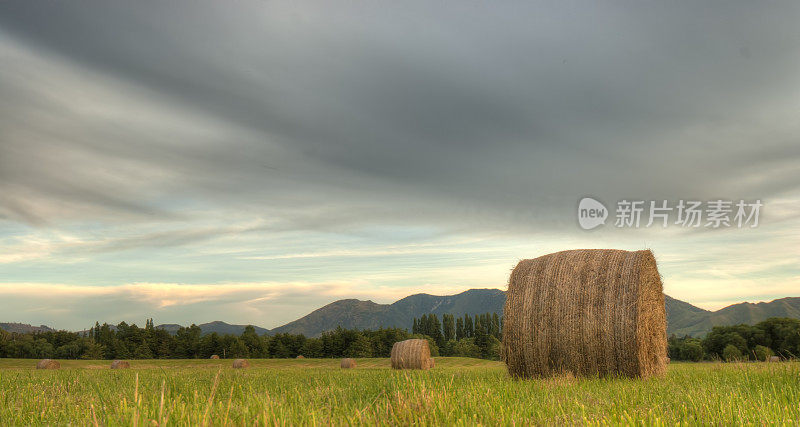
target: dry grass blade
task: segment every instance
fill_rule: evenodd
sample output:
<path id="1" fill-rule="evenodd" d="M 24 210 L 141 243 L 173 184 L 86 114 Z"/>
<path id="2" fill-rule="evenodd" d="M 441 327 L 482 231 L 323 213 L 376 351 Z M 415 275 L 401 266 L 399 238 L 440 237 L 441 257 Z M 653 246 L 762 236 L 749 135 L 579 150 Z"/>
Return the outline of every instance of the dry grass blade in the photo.
<path id="1" fill-rule="evenodd" d="M 93 424 L 95 427 L 99 427 L 99 424 L 96 416 L 95 409 L 93 403 L 90 403 L 90 407 L 91 411 Z"/>
<path id="2" fill-rule="evenodd" d="M 208 425 L 207 421 L 208 417 L 217 387 L 219 383 L 219 377 L 221 373 L 221 368 L 217 373 L 215 377 L 211 392 L 210 393 L 204 413 L 201 425 Z"/>

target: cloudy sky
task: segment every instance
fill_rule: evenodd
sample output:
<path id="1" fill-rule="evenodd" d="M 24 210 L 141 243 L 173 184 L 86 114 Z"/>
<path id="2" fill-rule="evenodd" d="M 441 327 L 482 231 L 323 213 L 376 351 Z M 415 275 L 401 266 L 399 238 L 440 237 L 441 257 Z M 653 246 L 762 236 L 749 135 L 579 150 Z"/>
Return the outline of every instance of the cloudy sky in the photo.
<path id="1" fill-rule="evenodd" d="M 711 310 L 736 302 L 800 296 L 800 18 L 800 3 L 732 1 L 680 2 L 335 2 L 211 1 L 59 2 L 5 1 L 0 4 L 0 320 L 78 329 L 100 322 L 198 323 L 215 320 L 275 327 L 341 297 L 390 302 L 413 293 L 449 294 L 477 287 L 503 288 L 516 261 L 570 248 L 653 249 L 669 295 Z M 762 200 L 758 228 L 617 228 L 612 222 L 588 232 L 577 226 L 577 200 L 589 194 L 612 207 L 620 200 Z"/>

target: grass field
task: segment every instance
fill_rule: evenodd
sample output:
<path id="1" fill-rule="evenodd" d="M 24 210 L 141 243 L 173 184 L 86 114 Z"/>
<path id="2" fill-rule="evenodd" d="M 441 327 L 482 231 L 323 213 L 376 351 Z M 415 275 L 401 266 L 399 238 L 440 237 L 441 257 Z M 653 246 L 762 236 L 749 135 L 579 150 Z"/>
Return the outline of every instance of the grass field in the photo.
<path id="1" fill-rule="evenodd" d="M 800 362 L 725 364 L 721 363 L 671 364 L 666 377 L 644 381 L 627 379 L 575 379 L 567 376 L 552 379 L 519 381 L 509 379 L 502 363 L 462 358 L 437 358 L 433 371 L 391 371 L 387 359 L 359 359 L 357 370 L 339 370 L 337 360 L 252 360 L 250 370 L 232 370 L 230 360 L 182 360 L 132 361 L 132 370 L 109 370 L 107 361 L 62 361 L 61 371 L 33 370 L 36 360 L 0 359 L 0 425 L 50 424 L 55 425 L 240 425 L 459 424 L 463 425 L 595 423 L 698 424 L 791 424 L 800 421 Z"/>

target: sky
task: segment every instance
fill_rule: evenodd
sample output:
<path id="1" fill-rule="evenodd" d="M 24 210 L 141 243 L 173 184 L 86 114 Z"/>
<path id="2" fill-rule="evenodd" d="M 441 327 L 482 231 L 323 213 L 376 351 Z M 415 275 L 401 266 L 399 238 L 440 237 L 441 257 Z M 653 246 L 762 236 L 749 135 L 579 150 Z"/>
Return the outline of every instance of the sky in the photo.
<path id="1" fill-rule="evenodd" d="M 78 330 L 100 322 L 202 323 L 215 320 L 273 328 L 338 299 L 355 298 L 385 303 L 419 292 L 445 296 L 473 288 L 506 288 L 509 273 L 519 260 L 573 248 L 652 249 L 668 295 L 708 309 L 800 294 L 800 2 L 614 2 L 353 1 L 349 2 L 205 1 L 0 2 L 0 322 L 22 322 Z M 620 200 L 719 200 L 762 202 L 758 227 L 614 227 L 613 209 Z M 586 231 L 577 224 L 578 201 L 589 195 L 613 211 L 605 225 Z"/>

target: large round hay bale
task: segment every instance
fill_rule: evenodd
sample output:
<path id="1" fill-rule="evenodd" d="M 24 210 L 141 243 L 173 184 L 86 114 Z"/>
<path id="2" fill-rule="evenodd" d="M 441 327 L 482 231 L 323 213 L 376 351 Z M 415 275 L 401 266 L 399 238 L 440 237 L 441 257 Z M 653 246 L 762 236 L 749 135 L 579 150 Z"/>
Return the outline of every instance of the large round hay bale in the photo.
<path id="1" fill-rule="evenodd" d="M 60 364 L 58 361 L 50 359 L 43 359 L 37 363 L 36 368 L 37 369 L 60 369 Z"/>
<path id="2" fill-rule="evenodd" d="M 298 359 L 303 359 L 306 358 L 302 355 L 299 355 L 295 358 Z"/>
<path id="3" fill-rule="evenodd" d="M 665 304 L 661 280 L 652 251 L 646 250 L 633 252 L 618 250 L 572 250 L 550 254 L 534 259 L 520 261 L 511 274 L 504 312 L 503 342 L 502 353 L 509 372 L 513 377 L 535 377 L 550 376 L 568 372 L 577 375 L 646 377 L 663 374 L 666 370 L 667 352 Z"/>
<path id="4" fill-rule="evenodd" d="M 110 364 L 110 369 L 129 369 L 131 364 L 127 361 L 119 360 L 115 360 Z"/>
<path id="5" fill-rule="evenodd" d="M 340 364 L 340 368 L 345 369 L 351 369 L 356 367 L 356 362 L 354 359 L 350 358 L 343 358 Z"/>
<path id="6" fill-rule="evenodd" d="M 418 369 L 427 370 L 432 367 L 432 360 L 428 341 L 424 339 L 411 339 L 394 343 L 391 352 L 391 365 L 393 369 Z"/>
<path id="7" fill-rule="evenodd" d="M 215 354 L 211 356 L 210 359 L 217 360 L 221 358 L 217 355 Z"/>
<path id="8" fill-rule="evenodd" d="M 238 369 L 249 368 L 250 366 L 249 362 L 245 359 L 234 359 L 232 367 Z"/>
<path id="9" fill-rule="evenodd" d="M 768 360 L 770 362 L 780 362 L 780 357 L 778 356 L 770 356 Z"/>

